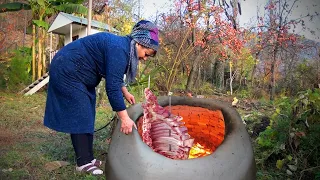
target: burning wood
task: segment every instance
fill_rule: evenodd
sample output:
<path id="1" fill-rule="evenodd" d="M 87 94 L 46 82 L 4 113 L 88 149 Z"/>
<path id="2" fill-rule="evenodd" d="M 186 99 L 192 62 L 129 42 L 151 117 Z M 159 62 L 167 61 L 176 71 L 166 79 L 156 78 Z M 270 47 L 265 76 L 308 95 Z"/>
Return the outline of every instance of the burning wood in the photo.
<path id="1" fill-rule="evenodd" d="M 214 151 L 214 149 L 206 148 L 198 143 L 197 143 L 190 149 L 189 158 L 189 159 L 202 157 L 205 156 L 209 155 L 210 154 Z"/>

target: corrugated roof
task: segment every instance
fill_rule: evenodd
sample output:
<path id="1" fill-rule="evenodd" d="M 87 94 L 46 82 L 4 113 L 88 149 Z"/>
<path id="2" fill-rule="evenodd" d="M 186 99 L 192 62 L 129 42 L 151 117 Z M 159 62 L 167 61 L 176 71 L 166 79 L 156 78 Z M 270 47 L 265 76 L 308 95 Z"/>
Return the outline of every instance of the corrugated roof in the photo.
<path id="1" fill-rule="evenodd" d="M 86 25 L 88 24 L 88 22 L 87 18 L 85 18 L 74 16 L 73 15 L 62 12 L 58 13 L 64 16 L 70 20 L 74 22 L 75 22 Z M 96 27 L 94 28 L 102 29 L 114 32 L 120 32 L 114 28 L 109 26 L 110 25 L 104 24 L 104 23 L 93 20 L 91 22 L 91 27 Z"/>

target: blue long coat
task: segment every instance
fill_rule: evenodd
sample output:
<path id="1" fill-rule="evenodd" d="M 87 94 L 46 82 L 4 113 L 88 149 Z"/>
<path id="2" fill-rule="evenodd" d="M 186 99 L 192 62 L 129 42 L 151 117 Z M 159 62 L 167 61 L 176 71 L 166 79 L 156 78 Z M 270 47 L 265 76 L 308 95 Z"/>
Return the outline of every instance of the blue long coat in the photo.
<path id="1" fill-rule="evenodd" d="M 123 78 L 129 61 L 130 45 L 131 38 L 127 36 L 118 36 L 110 33 L 102 32 L 79 39 L 65 46 L 56 54 L 52 60 L 49 71 L 50 79 L 48 87 L 47 99 L 44 120 L 44 125 L 59 132 L 72 133 L 94 133 L 95 111 L 96 98 L 95 89 L 103 76 L 106 80 L 106 90 L 109 101 L 114 111 L 120 111 L 126 109 L 121 89 L 123 82 Z"/>

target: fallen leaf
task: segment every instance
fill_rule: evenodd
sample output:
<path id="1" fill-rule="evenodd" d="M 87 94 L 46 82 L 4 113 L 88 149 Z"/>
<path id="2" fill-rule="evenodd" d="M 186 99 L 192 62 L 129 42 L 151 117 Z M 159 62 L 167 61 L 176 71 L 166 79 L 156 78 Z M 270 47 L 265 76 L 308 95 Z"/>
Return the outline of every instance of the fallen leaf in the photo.
<path id="1" fill-rule="evenodd" d="M 276 166 L 278 169 L 282 169 L 284 162 L 284 160 L 278 160 L 277 159 Z"/>
<path id="2" fill-rule="evenodd" d="M 296 171 L 297 170 L 297 166 L 293 165 L 288 165 L 289 169 L 292 171 Z"/>
<path id="3" fill-rule="evenodd" d="M 305 137 L 306 136 L 304 132 L 296 132 L 295 135 L 299 137 Z"/>
<path id="4" fill-rule="evenodd" d="M 286 173 L 289 175 L 293 175 L 293 173 L 289 170 L 287 168 Z"/>
<path id="5" fill-rule="evenodd" d="M 49 171 L 52 171 L 61 167 L 69 165 L 71 163 L 64 161 L 53 161 L 45 164 L 45 169 Z"/>
<path id="6" fill-rule="evenodd" d="M 292 131 L 290 134 L 291 139 L 292 138 L 294 137 L 294 133 Z"/>
<path id="7" fill-rule="evenodd" d="M 239 100 L 235 97 L 233 99 L 232 106 L 236 106 Z"/>

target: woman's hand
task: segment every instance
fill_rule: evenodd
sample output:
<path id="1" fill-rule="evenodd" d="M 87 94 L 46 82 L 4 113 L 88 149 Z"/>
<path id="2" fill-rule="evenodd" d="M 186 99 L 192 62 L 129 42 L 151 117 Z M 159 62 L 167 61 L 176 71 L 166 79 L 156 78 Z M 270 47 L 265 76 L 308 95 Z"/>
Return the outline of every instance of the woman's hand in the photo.
<path id="1" fill-rule="evenodd" d="M 127 101 L 131 104 L 135 104 L 135 100 L 134 96 L 130 93 L 128 91 L 126 87 L 124 85 L 122 88 L 122 92 Z"/>
<path id="2" fill-rule="evenodd" d="M 133 120 L 132 120 L 129 118 L 125 119 L 121 119 L 121 126 L 120 131 L 124 133 L 124 134 L 128 134 L 132 132 L 132 127 L 136 127 L 134 128 L 137 129 L 136 125 Z"/>
<path id="3" fill-rule="evenodd" d="M 128 134 L 132 132 L 132 128 L 133 126 L 136 130 L 137 128 L 137 127 L 135 123 L 128 115 L 126 110 L 121 111 L 117 112 L 118 115 L 121 121 L 121 126 L 120 131 L 126 134 Z"/>

